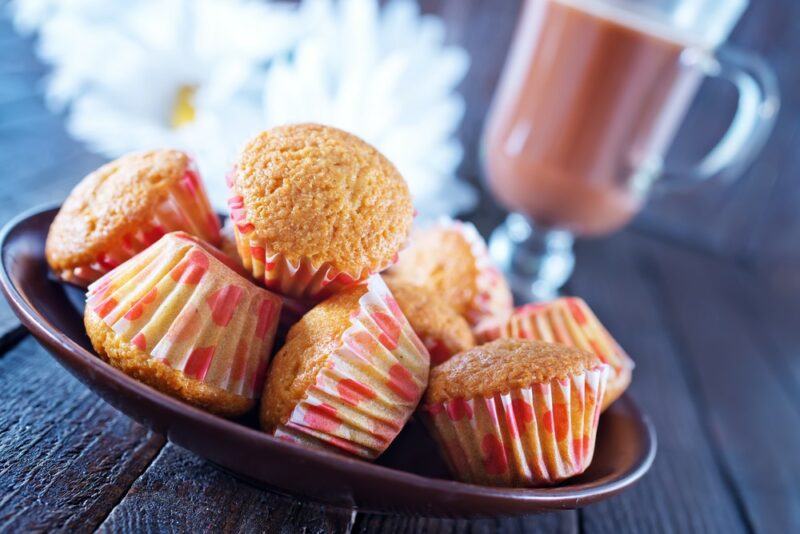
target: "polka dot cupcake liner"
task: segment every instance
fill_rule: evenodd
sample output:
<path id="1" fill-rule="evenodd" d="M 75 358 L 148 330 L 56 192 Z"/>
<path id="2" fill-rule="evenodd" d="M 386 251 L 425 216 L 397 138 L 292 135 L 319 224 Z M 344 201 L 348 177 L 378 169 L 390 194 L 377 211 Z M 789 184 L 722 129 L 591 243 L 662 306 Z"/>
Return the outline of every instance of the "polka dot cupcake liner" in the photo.
<path id="1" fill-rule="evenodd" d="M 274 252 L 267 241 L 256 235 L 253 224 L 248 222 L 242 196 L 235 196 L 229 199 L 230 216 L 233 223 L 237 251 L 245 268 L 249 270 L 254 278 L 262 282 L 269 289 L 288 297 L 299 299 L 309 299 L 318 301 L 356 283 L 363 281 L 373 274 L 384 270 L 397 260 L 396 256 L 391 261 L 372 270 L 366 269 L 358 273 L 349 273 L 337 269 L 329 263 L 316 264 L 308 258 L 290 259 L 283 254 Z"/>
<path id="2" fill-rule="evenodd" d="M 192 161 L 188 166 L 183 176 L 172 186 L 166 189 L 166 193 L 162 201 L 154 207 L 151 218 L 137 225 L 136 230 L 125 235 L 116 241 L 115 245 L 101 252 L 92 262 L 69 269 L 65 269 L 56 274 L 64 281 L 84 287 L 139 253 L 157 241 L 167 233 L 175 231 L 184 231 L 217 245 L 220 240 L 220 226 L 218 218 L 211 206 L 201 180 L 196 164 Z"/>
<path id="3" fill-rule="evenodd" d="M 608 365 L 601 364 L 596 368 L 564 378 L 511 390 L 491 397 L 459 398 L 444 402 L 425 405 L 419 413 L 436 441 L 454 476 L 466 482 L 499 486 L 539 486 L 550 485 L 581 473 L 590 465 L 594 453 L 595 439 L 608 371 Z"/>
<path id="4" fill-rule="evenodd" d="M 326 364 L 317 376 L 315 383 L 295 407 L 287 421 L 276 428 L 273 434 L 278 438 L 297 443 L 349 453 L 367 459 L 373 459 L 380 455 L 396 437 L 416 408 L 427 383 L 430 363 L 428 352 L 414 333 L 389 290 L 379 276 L 372 276 L 366 282 L 368 290 L 360 299 L 358 309 L 351 314 L 351 326 L 342 334 L 340 345 L 328 356 Z"/>
<path id="5" fill-rule="evenodd" d="M 478 269 L 478 273 L 476 281 L 477 291 L 473 302 L 467 311 L 465 317 L 474 329 L 480 329 L 489 324 L 496 324 L 508 318 L 513 309 L 513 297 L 506 281 L 499 269 L 495 266 L 490 257 L 485 241 L 472 223 L 442 217 L 436 224 L 441 227 L 454 230 L 460 233 L 469 244 Z"/>
<path id="6" fill-rule="evenodd" d="M 254 285 L 232 270 L 235 265 L 219 251 L 184 233 L 167 234 L 142 253 L 112 271 L 91 285 L 87 297 L 87 311 L 96 315 L 123 342 L 131 345 L 150 358 L 157 360 L 187 377 L 233 394 L 252 399 L 260 396 L 281 309 L 281 300 L 275 295 Z"/>
<path id="7" fill-rule="evenodd" d="M 481 343 L 504 337 L 536 340 L 577 347 L 592 352 L 602 361 L 611 367 L 607 392 L 602 409 L 604 410 L 620 396 L 630 384 L 634 362 L 609 333 L 589 307 L 582 299 L 575 297 L 563 297 L 550 302 L 530 304 L 517 308 L 506 322 L 485 329 L 476 336 Z"/>
<path id="8" fill-rule="evenodd" d="M 425 346 L 428 350 L 431 357 L 431 365 L 434 366 L 440 365 L 453 357 L 455 353 L 444 340 L 432 335 L 427 335 L 422 338 Z"/>

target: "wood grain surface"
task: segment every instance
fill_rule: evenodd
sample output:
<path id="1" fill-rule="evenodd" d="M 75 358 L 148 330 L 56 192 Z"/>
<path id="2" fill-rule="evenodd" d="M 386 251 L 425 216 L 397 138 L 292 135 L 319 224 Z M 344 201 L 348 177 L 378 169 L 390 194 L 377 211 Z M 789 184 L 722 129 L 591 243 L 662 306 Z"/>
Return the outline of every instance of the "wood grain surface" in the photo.
<path id="1" fill-rule="evenodd" d="M 0 359 L 0 389 L 3 393 L 0 414 L 0 532 L 21 532 L 37 530 L 90 531 L 102 521 L 144 471 L 163 446 L 164 438 L 150 432 L 110 407 L 64 371 L 30 336 Z"/>
<path id="2" fill-rule="evenodd" d="M 59 367 L 21 327 L 4 302 L 0 302 L 0 532 L 46 531 L 163 532 L 430 532 L 453 533 L 524 532 L 592 533 L 645 532 L 800 532 L 800 308 L 800 138 L 800 68 L 800 4 L 791 0 L 758 0 L 734 34 L 731 43 L 761 52 L 777 70 L 783 94 L 783 110 L 769 145 L 742 180 L 729 189 L 714 183 L 656 198 L 632 227 L 612 237 L 577 244 L 577 270 L 567 289 L 584 297 L 637 362 L 631 393 L 655 422 L 660 448 L 652 470 L 638 486 L 610 500 L 579 510 L 527 517 L 466 520 L 367 514 L 323 507 L 254 488 L 151 433 L 108 406 Z M 46 69 L 33 57 L 34 40 L 16 35 L 4 15 L 0 18 L 0 225 L 33 205 L 59 202 L 82 176 L 104 161 L 67 136 L 62 117 L 47 110 L 40 92 Z M 466 150 L 460 175 L 479 186 L 481 173 L 478 149 L 481 128 L 519 10 L 519 1 L 423 0 L 424 10 L 442 15 L 450 42 L 466 47 L 473 63 L 462 87 L 468 110 L 460 134 Z M 704 87 L 674 150 L 677 158 L 706 147 L 726 124 L 731 92 L 711 85 Z M 502 212 L 485 194 L 477 211 L 469 215 L 485 233 L 501 220 Z M 720 112 L 713 120 L 698 113 Z"/>

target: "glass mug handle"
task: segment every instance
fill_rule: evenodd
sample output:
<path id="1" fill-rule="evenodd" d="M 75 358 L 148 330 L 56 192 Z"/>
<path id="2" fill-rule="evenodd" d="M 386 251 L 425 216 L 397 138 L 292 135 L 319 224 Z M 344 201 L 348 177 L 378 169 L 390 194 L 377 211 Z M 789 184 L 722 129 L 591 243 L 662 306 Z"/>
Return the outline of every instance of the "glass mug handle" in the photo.
<path id="1" fill-rule="evenodd" d="M 700 162 L 687 169 L 670 169 L 668 165 L 662 174 L 666 181 L 658 180 L 657 185 L 678 185 L 700 181 L 716 176 L 729 180 L 738 176 L 740 171 L 749 164 L 765 143 L 772 129 L 780 104 L 780 98 L 777 80 L 771 68 L 755 53 L 724 47 L 715 52 L 713 56 L 690 49 L 683 52 L 689 56 L 682 59 L 690 65 L 699 68 L 706 76 L 727 80 L 735 86 L 738 92 L 738 107 L 727 130 L 720 140 Z"/>

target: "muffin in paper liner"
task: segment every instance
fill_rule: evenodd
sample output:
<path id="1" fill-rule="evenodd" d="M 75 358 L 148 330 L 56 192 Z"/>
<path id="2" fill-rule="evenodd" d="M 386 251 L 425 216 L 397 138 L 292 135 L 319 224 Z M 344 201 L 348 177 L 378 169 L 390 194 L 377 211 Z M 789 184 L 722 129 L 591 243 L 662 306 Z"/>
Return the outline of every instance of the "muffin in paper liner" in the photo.
<path id="1" fill-rule="evenodd" d="M 410 244 L 406 251 L 400 253 L 400 262 L 389 272 L 395 276 L 405 279 L 410 282 L 428 286 L 431 273 L 419 268 L 412 254 L 442 256 L 437 258 L 436 271 L 443 272 L 447 270 L 446 263 L 463 261 L 471 264 L 475 273 L 463 279 L 451 279 L 440 281 L 446 288 L 432 286 L 428 288 L 438 293 L 445 289 L 445 294 L 451 292 L 457 287 L 461 289 L 458 300 L 464 299 L 462 295 L 468 295 L 468 302 L 452 302 L 448 298 L 448 303 L 464 316 L 474 330 L 480 330 L 491 324 L 498 324 L 508 318 L 513 309 L 513 298 L 507 282 L 500 271 L 492 262 L 485 242 L 473 224 L 468 222 L 442 217 L 433 226 L 415 231 Z M 444 256 L 446 248 L 438 248 L 435 242 L 419 246 L 414 240 L 414 236 L 422 236 L 431 232 L 456 232 L 462 238 L 469 250 L 469 258 Z"/>
<path id="2" fill-rule="evenodd" d="M 464 482 L 498 486 L 541 486 L 554 484 L 583 472 L 592 461 L 602 399 L 604 394 L 608 365 L 600 364 L 594 368 L 565 377 L 510 390 L 489 397 L 459 398 L 424 405 L 420 411 L 423 421 L 436 441 L 452 473 Z"/>
<path id="3" fill-rule="evenodd" d="M 506 322 L 485 328 L 477 334 L 480 343 L 499 338 L 531 339 L 577 347 L 592 352 L 603 362 L 611 366 L 607 389 L 602 408 L 604 410 L 624 393 L 631 381 L 634 362 L 614 339 L 585 302 L 577 297 L 563 297 L 549 302 L 528 304 L 517 308 Z"/>
<path id="4" fill-rule="evenodd" d="M 471 329 L 465 318 L 458 314 L 441 298 L 424 287 L 387 275 L 383 278 L 415 332 L 429 351 L 432 367 L 443 363 L 456 354 L 475 346 L 475 339 Z"/>
<path id="5" fill-rule="evenodd" d="M 165 234 L 175 231 L 185 231 L 215 245 L 220 243 L 220 226 L 218 217 L 211 206 L 194 160 L 187 158 L 188 162 L 182 176 L 172 183 L 164 187 L 157 203 L 150 207 L 148 217 L 137 221 L 134 227 L 119 235 L 109 235 L 108 244 L 90 261 L 67 265 L 54 269 L 55 273 L 61 280 L 80 286 L 85 287 L 105 274 L 139 253 L 157 241 Z"/>
<path id="6" fill-rule="evenodd" d="M 407 240 L 413 218 L 413 208 L 407 185 L 398 171 L 379 151 L 356 136 L 332 127 L 318 124 L 289 124 L 267 130 L 253 137 L 242 150 L 236 163 L 226 178 L 231 194 L 228 204 L 238 251 L 244 266 L 269 289 L 291 298 L 319 301 L 388 268 L 397 259 L 397 253 Z"/>
<path id="7" fill-rule="evenodd" d="M 454 220 L 448 224 L 461 232 L 470 244 L 478 269 L 478 274 L 476 279 L 477 293 L 473 304 L 466 314 L 467 320 L 476 328 L 487 322 L 494 322 L 507 318 L 513 307 L 513 298 L 507 282 L 500 271 L 493 263 L 489 255 L 485 241 L 472 223 Z"/>
<path id="8" fill-rule="evenodd" d="M 338 270 L 328 262 L 316 265 L 307 258 L 293 261 L 282 254 L 273 252 L 265 240 L 257 236 L 252 225 L 244 219 L 242 199 L 239 195 L 229 199 L 237 250 L 244 267 L 249 270 L 254 278 L 260 281 L 269 289 L 286 296 L 297 299 L 309 299 L 320 300 L 367 278 L 372 274 L 388 268 L 396 259 L 386 263 L 373 270 L 364 270 L 358 273 L 349 273 Z"/>
<path id="9" fill-rule="evenodd" d="M 102 357 L 125 372 L 159 390 L 212 412 L 228 416 L 239 415 L 252 407 L 261 393 L 281 308 L 281 299 L 248 281 L 235 271 L 236 265 L 220 251 L 182 232 L 168 234 L 143 252 L 110 272 L 89 287 L 85 312 L 87 331 L 94 347 Z"/>
<path id="10" fill-rule="evenodd" d="M 328 353 L 313 382 L 283 420 L 274 425 L 265 420 L 263 403 L 269 401 L 268 393 L 262 402 L 262 425 L 280 439 L 372 459 L 380 455 L 396 437 L 416 408 L 427 383 L 430 362 L 427 350 L 413 331 L 382 279 L 377 275 L 369 278 L 366 283 L 346 291 L 363 291 L 356 308 L 350 311 L 350 325 L 341 335 L 335 348 Z M 272 375 L 265 389 L 273 386 Z M 277 372 L 274 365 L 271 373 Z"/>

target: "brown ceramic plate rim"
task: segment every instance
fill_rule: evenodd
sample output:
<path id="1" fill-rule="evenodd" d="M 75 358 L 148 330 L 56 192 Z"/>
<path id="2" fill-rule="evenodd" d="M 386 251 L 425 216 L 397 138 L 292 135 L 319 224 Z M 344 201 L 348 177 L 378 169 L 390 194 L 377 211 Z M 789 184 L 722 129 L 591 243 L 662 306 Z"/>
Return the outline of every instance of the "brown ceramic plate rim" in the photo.
<path id="1" fill-rule="evenodd" d="M 237 434 L 246 440 L 259 442 L 276 454 L 282 454 L 354 476 L 370 478 L 393 484 L 400 484 L 412 492 L 415 488 L 445 492 L 454 499 L 487 499 L 495 504 L 509 499 L 517 504 L 509 507 L 499 506 L 506 513 L 533 513 L 549 509 L 563 509 L 580 507 L 612 496 L 635 483 L 650 469 L 656 453 L 656 437 L 654 428 L 648 417 L 642 414 L 628 394 L 616 402 L 625 403 L 637 419 L 637 424 L 641 426 L 643 440 L 647 452 L 622 476 L 598 485 L 587 487 L 569 484 L 550 488 L 503 488 L 477 485 L 419 475 L 320 450 L 314 450 L 280 440 L 249 427 L 216 416 L 179 401 L 137 381 L 98 358 L 56 327 L 37 311 L 15 285 L 6 268 L 6 241 L 27 220 L 52 211 L 54 216 L 59 206 L 51 204 L 24 211 L 7 223 L 0 234 L 0 286 L 11 307 L 22 323 L 56 358 L 60 364 L 85 383 L 84 373 L 91 373 L 95 382 L 98 377 L 136 397 L 158 404 L 170 413 L 188 418 L 203 426 L 219 431 Z M 474 511 L 477 515 L 491 513 L 493 506 L 487 501 L 487 509 Z M 360 507 L 356 502 L 353 507 L 363 510 L 382 512 L 387 510 Z M 110 402 L 106 395 L 99 393 L 103 398 Z M 189 444 L 177 443 L 190 449 Z"/>

